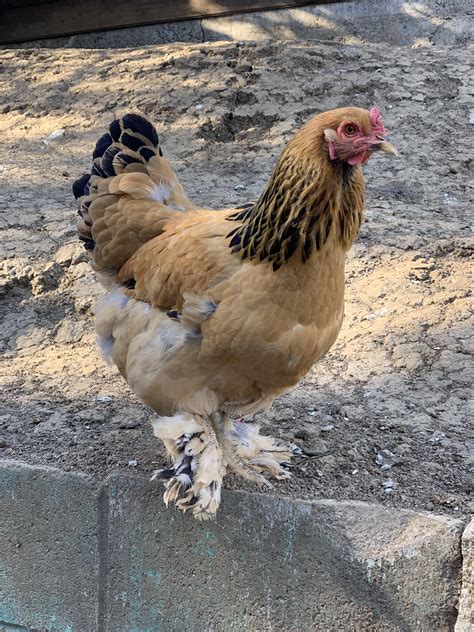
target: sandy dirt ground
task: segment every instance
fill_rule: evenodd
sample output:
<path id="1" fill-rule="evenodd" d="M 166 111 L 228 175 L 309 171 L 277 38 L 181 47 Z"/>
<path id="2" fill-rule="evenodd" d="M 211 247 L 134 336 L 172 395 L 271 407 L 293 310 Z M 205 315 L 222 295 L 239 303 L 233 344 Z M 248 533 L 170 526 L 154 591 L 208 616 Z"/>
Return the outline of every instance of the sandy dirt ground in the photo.
<path id="1" fill-rule="evenodd" d="M 1 451 L 5 457 L 101 475 L 121 467 L 149 473 L 163 461 L 163 453 L 147 422 L 153 413 L 137 400 L 113 368 L 105 366 L 96 351 L 92 326 L 92 308 L 101 291 L 74 236 L 75 212 L 70 183 L 88 167 L 93 144 L 117 111 L 140 110 L 155 120 L 166 150 L 193 201 L 216 208 L 243 203 L 258 196 L 283 145 L 300 124 L 318 111 L 344 105 L 379 106 L 401 154 L 395 161 L 376 155 L 366 168 L 368 194 L 365 226 L 348 259 L 346 316 L 343 330 L 330 353 L 291 394 L 276 401 L 272 409 L 257 416 L 265 432 L 297 442 L 310 456 L 295 463 L 293 480 L 277 484 L 275 492 L 301 498 L 358 499 L 461 516 L 474 508 L 469 495 L 473 461 L 472 394 L 472 297 L 472 182 L 472 126 L 469 122 L 473 88 L 467 48 L 396 49 L 377 45 L 294 43 L 169 45 L 127 50 L 1 50 L 0 175 L 2 272 L 0 347 L 2 351 Z M 228 477 L 227 487 L 257 489 L 253 485 Z"/>

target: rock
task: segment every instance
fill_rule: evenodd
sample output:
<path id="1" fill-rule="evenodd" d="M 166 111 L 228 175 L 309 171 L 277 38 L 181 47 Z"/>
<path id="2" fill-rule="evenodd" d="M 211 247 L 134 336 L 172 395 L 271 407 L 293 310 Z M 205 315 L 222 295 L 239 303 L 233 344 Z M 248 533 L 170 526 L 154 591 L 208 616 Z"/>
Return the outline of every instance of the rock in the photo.
<path id="1" fill-rule="evenodd" d="M 413 447 L 406 443 L 402 443 L 397 445 L 397 451 L 401 457 L 406 456 L 413 452 Z"/>
<path id="2" fill-rule="evenodd" d="M 334 429 L 334 425 L 332 424 L 325 424 L 325 425 L 320 427 L 320 431 L 323 432 L 329 432 Z"/>
<path id="3" fill-rule="evenodd" d="M 125 419 L 119 423 L 119 428 L 122 429 L 133 429 L 137 428 L 141 426 L 141 422 L 140 419 L 134 418 L 128 418 L 126 419 Z"/>
<path id="4" fill-rule="evenodd" d="M 388 314 L 388 309 L 385 307 L 383 307 L 379 309 L 369 313 L 364 316 L 363 316 L 361 320 L 373 320 L 386 315 Z"/>
<path id="5" fill-rule="evenodd" d="M 317 442 L 312 443 L 307 446 L 305 445 L 303 449 L 303 453 L 309 456 L 313 456 L 320 457 L 325 456 L 329 454 L 329 446 L 327 442 L 320 440 L 315 441 Z"/>
<path id="6" fill-rule="evenodd" d="M 386 493 L 391 493 L 396 486 L 396 482 L 391 479 L 388 479 L 382 483 L 382 487 Z"/>
<path id="7" fill-rule="evenodd" d="M 65 129 L 61 128 L 59 128 L 50 133 L 43 141 L 44 144 L 47 145 L 53 140 L 57 140 L 63 137 L 65 133 Z"/>
<path id="8" fill-rule="evenodd" d="M 113 397 L 106 395 L 99 395 L 95 398 L 97 402 L 106 403 L 113 401 Z"/>
<path id="9" fill-rule="evenodd" d="M 422 367 L 424 363 L 423 358 L 420 352 L 422 348 L 422 345 L 406 344 L 401 344 L 394 347 L 392 353 L 394 364 L 397 368 L 404 368 L 410 371 L 416 370 Z"/>
<path id="10" fill-rule="evenodd" d="M 70 243 L 66 244 L 59 249 L 55 255 L 54 260 L 60 265 L 64 267 L 69 267 L 72 263 L 77 262 L 79 258 L 83 256 L 84 250 L 79 242 L 75 243 Z"/>
<path id="11" fill-rule="evenodd" d="M 460 499 L 458 497 L 451 495 L 438 495 L 431 498 L 432 502 L 438 505 L 453 508 L 460 503 Z"/>
<path id="12" fill-rule="evenodd" d="M 386 470 L 391 469 L 392 466 L 400 464 L 403 460 L 389 450 L 384 449 L 376 453 L 375 462 L 382 470 Z"/>
<path id="13" fill-rule="evenodd" d="M 143 420 L 139 413 L 134 407 L 128 407 L 116 414 L 111 420 L 114 425 L 118 425 L 119 429 L 133 429 L 139 427 L 142 423 Z"/>
<path id="14" fill-rule="evenodd" d="M 439 445 L 446 437 L 445 433 L 440 431 L 434 431 L 429 441 L 434 445 Z"/>
<path id="15" fill-rule="evenodd" d="M 50 431 L 64 431 L 66 426 L 64 414 L 59 411 L 54 413 L 50 416 L 45 421 L 38 424 L 35 429 L 35 432 L 39 432 L 47 430 Z"/>
<path id="16" fill-rule="evenodd" d="M 72 343 L 80 341 L 84 334 L 84 327 L 82 323 L 68 319 L 64 320 L 59 329 L 56 336 L 56 342 L 61 343 Z"/>
<path id="17" fill-rule="evenodd" d="M 310 432 L 305 429 L 298 429 L 298 430 L 294 432 L 294 438 L 299 439 L 305 441 L 310 440 L 312 436 Z"/>
<path id="18" fill-rule="evenodd" d="M 33 352 L 36 347 L 44 345 L 48 338 L 49 332 L 45 329 L 40 327 L 30 326 L 16 339 L 15 348 L 24 352 Z"/>
<path id="19" fill-rule="evenodd" d="M 103 422 L 104 418 L 104 412 L 102 408 L 97 409 L 93 408 L 94 409 L 85 409 L 80 411 L 75 415 L 77 420 L 79 420 L 85 424 L 87 429 L 88 424 L 95 423 L 99 423 Z"/>
<path id="20" fill-rule="evenodd" d="M 95 300 L 92 296 L 77 296 L 74 301 L 75 310 L 79 313 L 90 313 Z"/>
<path id="21" fill-rule="evenodd" d="M 327 471 L 331 471 L 335 469 L 338 465 L 336 458 L 332 455 L 326 455 L 321 457 L 320 456 L 319 464 L 322 469 L 327 472 Z"/>

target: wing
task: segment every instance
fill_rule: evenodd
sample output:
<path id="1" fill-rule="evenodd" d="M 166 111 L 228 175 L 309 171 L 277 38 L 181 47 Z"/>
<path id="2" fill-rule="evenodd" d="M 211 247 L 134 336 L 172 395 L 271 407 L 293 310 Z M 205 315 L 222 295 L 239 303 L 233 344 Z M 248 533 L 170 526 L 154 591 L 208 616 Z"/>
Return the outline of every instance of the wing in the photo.
<path id="1" fill-rule="evenodd" d="M 151 240 L 140 248 L 126 263 L 119 272 L 119 280 L 132 290 L 134 298 L 149 302 L 155 307 L 170 310 L 181 310 L 185 301 L 191 295 L 217 303 L 221 300 L 222 295 L 229 280 L 243 265 L 239 256 L 232 253 L 226 238 L 233 226 L 226 218 L 232 211 L 189 211 L 168 221 L 162 234 Z"/>

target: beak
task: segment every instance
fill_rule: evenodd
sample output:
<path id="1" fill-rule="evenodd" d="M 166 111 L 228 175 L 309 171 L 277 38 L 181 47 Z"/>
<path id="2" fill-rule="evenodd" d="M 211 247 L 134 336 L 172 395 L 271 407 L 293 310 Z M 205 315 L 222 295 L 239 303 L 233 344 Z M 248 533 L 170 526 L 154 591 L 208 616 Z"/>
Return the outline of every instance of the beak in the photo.
<path id="1" fill-rule="evenodd" d="M 378 140 L 371 143 L 371 147 L 372 151 L 382 151 L 389 155 L 396 156 L 398 155 L 398 151 L 395 146 L 391 143 L 385 140 Z"/>

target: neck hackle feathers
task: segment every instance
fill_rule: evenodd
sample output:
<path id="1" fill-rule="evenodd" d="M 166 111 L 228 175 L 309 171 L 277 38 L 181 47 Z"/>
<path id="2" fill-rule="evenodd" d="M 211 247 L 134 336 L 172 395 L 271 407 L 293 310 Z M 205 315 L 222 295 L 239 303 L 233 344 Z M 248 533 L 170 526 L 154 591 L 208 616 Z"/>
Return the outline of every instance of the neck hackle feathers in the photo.
<path id="1" fill-rule="evenodd" d="M 348 249 L 358 234 L 362 220 L 364 200 L 364 183 L 361 168 L 344 164 L 330 162 L 325 145 L 323 129 L 330 123 L 327 116 L 320 115 L 308 123 L 297 133 L 281 155 L 265 189 L 257 201 L 238 210 L 226 219 L 240 223 L 228 233 L 229 247 L 244 260 L 269 261 L 275 271 L 295 256 L 304 264 L 332 238 L 339 239 L 343 247 Z"/>

